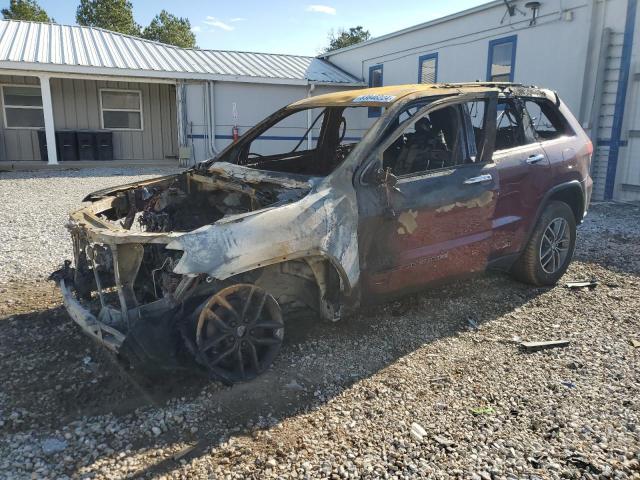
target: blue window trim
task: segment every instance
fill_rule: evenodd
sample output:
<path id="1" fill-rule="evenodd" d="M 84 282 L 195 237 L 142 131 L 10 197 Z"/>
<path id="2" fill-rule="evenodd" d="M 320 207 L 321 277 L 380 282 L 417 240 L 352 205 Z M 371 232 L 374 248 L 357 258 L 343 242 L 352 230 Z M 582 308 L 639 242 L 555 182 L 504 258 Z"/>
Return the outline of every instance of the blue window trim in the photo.
<path id="1" fill-rule="evenodd" d="M 418 83 L 422 83 L 422 65 L 425 60 L 435 59 L 435 75 L 434 82 L 437 82 L 438 76 L 438 52 L 420 56 L 418 60 Z"/>
<path id="2" fill-rule="evenodd" d="M 516 62 L 517 39 L 517 35 L 511 35 L 513 36 L 504 37 L 499 39 L 491 40 L 488 47 L 487 75 L 487 81 L 491 81 L 491 68 L 493 60 L 493 52 L 495 46 L 504 44 L 508 43 L 512 43 L 511 70 L 510 69 L 509 81 L 514 82 Z"/>
<path id="3" fill-rule="evenodd" d="M 383 64 L 377 64 L 369 67 L 369 82 L 368 80 L 369 87 L 373 87 L 372 82 L 372 75 L 373 71 L 378 70 L 380 71 L 381 85 L 383 85 Z M 382 108 L 380 107 L 368 107 L 368 118 L 381 117 Z"/>
<path id="4" fill-rule="evenodd" d="M 611 131 L 611 137 L 607 165 L 607 170 L 605 182 L 604 195 L 604 200 L 611 200 L 614 192 L 619 152 L 619 149 L 622 145 L 621 139 L 624 114 L 629 78 L 632 55 L 632 50 L 637 8 L 637 0 L 627 0 L 627 11 L 621 57 L 621 65 L 619 78 L 617 88 L 613 120 Z"/>

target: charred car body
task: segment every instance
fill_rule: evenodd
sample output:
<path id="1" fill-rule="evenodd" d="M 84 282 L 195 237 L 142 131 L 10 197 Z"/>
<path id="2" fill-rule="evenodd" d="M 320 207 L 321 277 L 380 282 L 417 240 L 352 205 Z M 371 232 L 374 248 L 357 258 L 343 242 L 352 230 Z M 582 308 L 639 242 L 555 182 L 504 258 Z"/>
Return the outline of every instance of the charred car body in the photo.
<path id="1" fill-rule="evenodd" d="M 254 378 L 271 364 L 283 340 L 285 318 L 308 312 L 333 322 L 366 304 L 421 289 L 426 285 L 495 268 L 511 271 L 518 279 L 539 285 L 555 283 L 567 268 L 574 250 L 576 227 L 585 214 L 591 191 L 589 168 L 593 146 L 555 92 L 516 84 L 463 84 L 407 85 L 341 92 L 309 98 L 287 106 L 254 127 L 216 157 L 182 173 L 89 194 L 89 205 L 71 214 L 68 226 L 73 239 L 74 261 L 51 276 L 60 284 L 67 310 L 84 331 L 134 365 L 191 369 L 196 364 L 227 383 Z M 318 114 L 294 149 L 269 155 L 254 150 L 264 132 L 308 111 Z M 361 129 L 362 138 L 349 137 L 346 132 Z"/>

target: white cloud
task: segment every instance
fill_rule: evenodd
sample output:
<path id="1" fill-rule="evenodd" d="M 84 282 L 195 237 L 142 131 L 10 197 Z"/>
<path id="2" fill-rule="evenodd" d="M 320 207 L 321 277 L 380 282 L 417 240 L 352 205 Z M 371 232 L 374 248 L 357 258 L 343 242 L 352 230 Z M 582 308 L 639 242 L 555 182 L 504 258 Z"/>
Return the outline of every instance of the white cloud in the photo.
<path id="1" fill-rule="evenodd" d="M 229 22 L 233 23 L 240 22 L 248 20 L 247 19 L 243 17 L 237 17 L 229 19 Z"/>
<path id="2" fill-rule="evenodd" d="M 202 30 L 200 26 L 193 26 L 191 29 L 192 32 L 196 33 L 201 31 Z"/>
<path id="3" fill-rule="evenodd" d="M 235 29 L 235 27 L 224 22 L 212 16 L 207 16 L 203 23 L 212 27 L 221 29 L 227 31 L 231 31 Z"/>
<path id="4" fill-rule="evenodd" d="M 333 7 L 325 5 L 316 4 L 312 4 L 307 6 L 306 11 L 317 13 L 322 13 L 331 15 L 335 15 L 337 10 Z"/>

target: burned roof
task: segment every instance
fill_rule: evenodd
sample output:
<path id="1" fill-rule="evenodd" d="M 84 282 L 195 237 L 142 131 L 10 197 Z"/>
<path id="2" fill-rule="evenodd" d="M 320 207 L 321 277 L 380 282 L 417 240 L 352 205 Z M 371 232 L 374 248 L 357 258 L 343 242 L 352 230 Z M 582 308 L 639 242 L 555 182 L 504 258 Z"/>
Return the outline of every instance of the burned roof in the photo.
<path id="1" fill-rule="evenodd" d="M 534 86 L 525 86 L 521 84 L 505 82 L 470 82 L 468 83 L 443 83 L 421 84 L 409 84 L 378 87 L 341 91 L 305 98 L 291 104 L 287 108 L 292 109 L 337 106 L 353 106 L 386 107 L 408 95 L 421 94 L 426 97 L 433 97 L 471 93 L 479 93 L 493 91 L 507 95 L 526 96 L 541 96 L 550 98 L 551 92 Z"/>
<path id="2" fill-rule="evenodd" d="M 350 90 L 325 94 L 303 99 L 291 104 L 289 108 L 300 108 L 334 106 L 378 106 L 385 107 L 410 94 L 421 93 L 425 96 L 438 96 L 491 91 L 498 91 L 497 87 L 492 84 L 482 84 L 471 83 L 467 84 L 408 84 Z"/>

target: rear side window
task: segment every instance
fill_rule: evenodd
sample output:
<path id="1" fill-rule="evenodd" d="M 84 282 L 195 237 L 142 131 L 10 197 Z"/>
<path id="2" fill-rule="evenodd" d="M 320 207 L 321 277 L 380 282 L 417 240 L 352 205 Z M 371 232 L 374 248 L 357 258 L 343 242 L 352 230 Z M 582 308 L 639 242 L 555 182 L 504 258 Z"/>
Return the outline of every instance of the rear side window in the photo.
<path id="1" fill-rule="evenodd" d="M 503 150 L 523 145 L 529 143 L 525 137 L 523 128 L 521 111 L 512 100 L 499 100 L 497 107 L 496 135 L 495 146 L 495 150 Z"/>
<path id="2" fill-rule="evenodd" d="M 574 135 L 564 118 L 555 106 L 547 100 L 541 99 L 529 99 L 525 101 L 525 108 L 531 120 L 531 127 L 536 138 L 541 141 L 553 139 L 566 135 Z"/>

